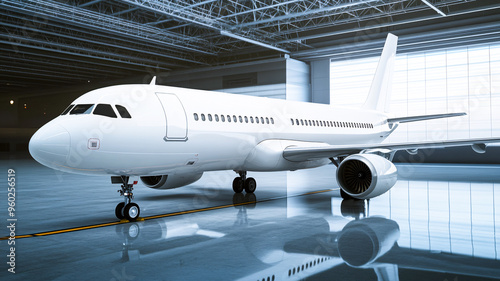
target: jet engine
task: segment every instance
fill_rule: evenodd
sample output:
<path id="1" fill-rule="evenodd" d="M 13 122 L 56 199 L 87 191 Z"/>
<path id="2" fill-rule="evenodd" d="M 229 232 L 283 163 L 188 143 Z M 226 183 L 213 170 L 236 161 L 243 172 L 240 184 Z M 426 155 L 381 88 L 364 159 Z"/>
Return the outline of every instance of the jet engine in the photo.
<path id="1" fill-rule="evenodd" d="M 203 173 L 197 174 L 178 174 L 170 175 L 148 176 L 144 176 L 140 177 L 140 178 L 144 185 L 150 188 L 157 189 L 171 189 L 181 187 L 195 182 L 202 177 Z"/>
<path id="2" fill-rule="evenodd" d="M 343 191 L 353 198 L 362 199 L 369 199 L 380 195 L 384 193 L 394 186 L 397 180 L 397 169 L 392 162 L 383 157 L 373 154 L 354 154 L 342 161 L 337 170 L 337 181 Z"/>

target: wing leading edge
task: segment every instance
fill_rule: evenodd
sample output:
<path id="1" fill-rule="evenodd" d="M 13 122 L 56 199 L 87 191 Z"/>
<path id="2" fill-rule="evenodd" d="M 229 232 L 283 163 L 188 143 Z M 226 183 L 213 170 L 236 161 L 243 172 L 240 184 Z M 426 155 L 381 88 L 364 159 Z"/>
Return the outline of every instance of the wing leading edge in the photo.
<path id="1" fill-rule="evenodd" d="M 465 113 L 448 113 L 446 114 L 440 114 L 428 115 L 412 116 L 408 117 L 390 118 L 386 120 L 390 124 L 401 123 L 405 123 L 418 121 L 422 121 L 435 119 L 444 118 L 455 117 L 468 115 Z"/>
<path id="2" fill-rule="evenodd" d="M 348 156 L 352 154 L 376 152 L 379 151 L 384 153 L 388 153 L 401 150 L 413 151 L 417 149 L 439 148 L 463 146 L 470 145 L 475 152 L 484 153 L 487 145 L 491 143 L 500 143 L 500 138 L 479 138 L 477 139 L 435 141 L 400 143 L 376 144 L 333 145 L 318 147 L 309 147 L 289 146 L 284 149 L 283 156 L 287 160 L 296 162 L 313 160 L 323 158 L 331 158 Z"/>

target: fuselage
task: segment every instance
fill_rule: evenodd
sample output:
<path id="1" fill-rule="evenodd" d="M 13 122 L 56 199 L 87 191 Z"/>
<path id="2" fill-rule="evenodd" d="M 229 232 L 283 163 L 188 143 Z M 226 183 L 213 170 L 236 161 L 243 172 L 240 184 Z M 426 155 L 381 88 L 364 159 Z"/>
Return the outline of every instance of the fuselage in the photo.
<path id="1" fill-rule="evenodd" d="M 253 171 L 277 171 L 310 168 L 328 164 L 327 160 L 300 162 L 287 161 L 282 156 L 283 148 L 295 145 L 305 145 L 312 146 L 380 143 L 392 132 L 387 123 L 387 115 L 377 111 L 370 111 L 354 108 L 343 108 L 326 105 L 221 93 L 155 85 L 122 85 L 98 89 L 83 95 L 74 101 L 69 111 L 46 124 L 35 133 L 30 142 L 30 152 L 36 160 L 45 165 L 62 171 L 85 174 L 102 174 L 139 176 L 195 173 L 218 170 Z M 79 104 L 89 107 L 86 112 L 75 109 Z M 126 110 L 130 116 L 122 115 L 121 108 Z"/>

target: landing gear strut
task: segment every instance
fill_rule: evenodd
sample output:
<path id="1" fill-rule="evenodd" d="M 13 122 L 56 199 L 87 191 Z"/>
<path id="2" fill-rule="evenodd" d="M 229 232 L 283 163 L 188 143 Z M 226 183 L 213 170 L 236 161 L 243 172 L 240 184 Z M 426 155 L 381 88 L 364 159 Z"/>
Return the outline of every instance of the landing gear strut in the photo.
<path id="1" fill-rule="evenodd" d="M 126 219 L 131 221 L 135 221 L 139 217 L 140 211 L 139 206 L 135 203 L 131 202 L 133 198 L 133 185 L 137 183 L 131 184 L 128 183 L 129 179 L 129 176 L 121 176 L 119 177 L 112 177 L 112 183 L 122 183 L 121 188 L 118 192 L 120 193 L 120 196 L 124 196 L 124 201 L 118 204 L 115 209 L 115 214 L 118 219 Z"/>
<path id="2" fill-rule="evenodd" d="M 233 181 L 233 191 L 236 193 L 241 193 L 244 189 L 246 193 L 253 193 L 256 189 L 256 183 L 255 179 L 250 177 L 248 178 L 246 177 L 247 173 L 246 171 L 237 171 L 237 172 L 240 176 L 235 178 Z"/>

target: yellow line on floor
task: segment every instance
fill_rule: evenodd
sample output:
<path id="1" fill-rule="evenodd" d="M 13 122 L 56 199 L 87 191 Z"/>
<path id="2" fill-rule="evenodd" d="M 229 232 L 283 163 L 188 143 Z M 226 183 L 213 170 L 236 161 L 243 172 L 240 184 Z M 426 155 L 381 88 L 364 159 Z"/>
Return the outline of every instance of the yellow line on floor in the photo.
<path id="1" fill-rule="evenodd" d="M 328 189 L 326 190 L 315 191 L 297 195 L 277 197 L 258 201 L 245 202 L 204 208 L 177 212 L 159 215 L 155 215 L 141 218 L 137 220 L 140 221 L 176 216 L 201 212 L 222 209 L 237 206 L 239 206 L 260 203 L 283 199 L 288 197 L 292 197 L 305 196 L 314 194 L 323 193 L 335 190 L 336 189 Z M 24 235 L 20 235 L 13 237 L 16 239 L 45 236 L 66 233 L 97 228 L 127 223 L 131 221 L 125 220 L 111 222 L 92 225 L 52 231 Z M 7 235 L 6 237 L 0 237 L 0 241 L 3 240 L 14 239 Z"/>

